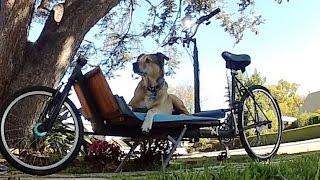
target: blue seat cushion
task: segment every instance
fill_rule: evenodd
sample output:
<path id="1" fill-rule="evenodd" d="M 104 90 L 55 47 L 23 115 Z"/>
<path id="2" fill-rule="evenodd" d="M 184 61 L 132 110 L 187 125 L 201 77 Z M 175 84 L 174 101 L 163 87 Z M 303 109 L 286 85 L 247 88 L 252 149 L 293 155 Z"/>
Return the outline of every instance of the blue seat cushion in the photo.
<path id="1" fill-rule="evenodd" d="M 193 125 L 203 127 L 208 126 L 217 125 L 221 124 L 219 119 L 224 117 L 224 111 L 220 110 L 215 110 L 213 111 L 207 111 L 199 113 L 192 115 L 178 115 L 158 114 L 154 115 L 153 121 L 155 126 L 162 126 L 167 128 L 174 127 L 180 127 L 184 125 Z M 146 114 L 147 113 L 137 112 L 133 112 L 128 106 L 123 98 L 116 95 L 114 96 L 119 106 L 120 111 L 122 115 L 130 119 L 131 117 L 131 120 L 125 121 L 119 121 L 118 124 L 122 124 L 123 123 L 127 125 L 131 124 L 132 125 L 137 125 L 137 122 L 140 126 L 143 121 L 144 121 Z"/>
<path id="2" fill-rule="evenodd" d="M 193 116 L 206 117 L 219 118 L 217 119 L 224 118 L 225 116 L 225 112 L 227 112 L 223 109 L 219 109 L 215 110 L 204 111 L 197 113 L 193 114 Z"/>
<path id="3" fill-rule="evenodd" d="M 219 118 L 222 118 L 221 114 L 219 114 L 219 117 L 215 117 L 205 116 L 204 117 L 191 115 L 177 115 L 159 114 L 155 114 L 153 118 L 153 122 L 157 123 L 158 122 L 177 122 L 182 121 L 187 122 L 204 121 L 219 121 Z M 146 114 L 147 113 L 134 112 L 135 115 L 139 120 L 144 121 Z"/>

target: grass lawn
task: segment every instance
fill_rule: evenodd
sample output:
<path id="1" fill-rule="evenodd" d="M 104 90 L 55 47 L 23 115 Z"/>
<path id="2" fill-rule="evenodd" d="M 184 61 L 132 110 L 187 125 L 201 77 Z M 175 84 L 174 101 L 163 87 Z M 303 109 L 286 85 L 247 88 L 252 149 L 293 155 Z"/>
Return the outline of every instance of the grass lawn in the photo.
<path id="1" fill-rule="evenodd" d="M 213 179 L 217 179 L 226 180 L 224 179 L 237 180 L 242 179 L 246 180 L 257 179 L 266 179 L 267 180 L 272 179 L 305 180 L 318 180 L 320 177 L 320 152 L 316 152 L 314 153 L 298 155 L 288 155 L 280 156 L 274 160 L 270 163 L 249 162 L 247 158 L 243 157 L 237 157 L 234 161 L 224 162 L 219 165 L 213 166 L 209 166 L 206 160 L 202 161 L 197 161 L 196 165 L 197 164 L 203 164 L 202 168 L 199 169 L 195 168 L 188 168 L 182 167 L 177 170 L 173 170 L 145 176 L 145 179 L 170 179 L 174 180 L 178 179 L 185 180 L 202 179 L 200 180 Z"/>
<path id="2" fill-rule="evenodd" d="M 214 157 L 207 157 L 188 159 L 177 159 L 170 162 L 170 165 L 165 172 L 157 171 L 162 168 L 158 165 L 154 166 L 145 166 L 134 164 L 132 161 L 125 165 L 124 171 L 129 171 L 133 173 L 125 173 L 117 175 L 116 174 L 112 175 L 112 179 L 147 179 L 154 180 L 152 179 L 166 180 L 211 180 L 229 180 L 227 179 L 236 180 L 242 179 L 246 180 L 257 179 L 257 180 L 264 179 L 268 180 L 270 179 L 307 180 L 311 179 L 314 180 L 318 180 L 320 176 L 320 152 L 312 152 L 310 153 L 306 153 L 291 155 L 279 155 L 272 159 L 271 163 L 261 162 L 255 162 L 246 156 L 231 156 L 231 158 L 222 162 L 217 161 Z M 71 174 L 76 173 L 88 173 L 93 171 L 88 166 L 84 165 L 85 166 L 69 166 L 63 173 Z M 152 172 L 135 173 L 134 171 L 140 171 L 142 170 L 148 170 Z M 105 172 L 113 172 L 113 170 L 108 171 L 106 167 Z"/>
<path id="3" fill-rule="evenodd" d="M 219 162 L 213 157 L 207 157 L 187 159 L 176 159 L 170 162 L 170 166 L 164 171 L 159 171 L 161 165 L 139 165 L 129 161 L 125 166 L 124 171 L 130 171 L 119 174 L 109 173 L 113 172 L 118 164 L 111 165 L 107 165 L 101 169 L 99 169 L 84 161 L 76 161 L 65 170 L 59 173 L 59 175 L 66 176 L 93 178 L 96 176 L 101 178 L 114 179 L 133 179 L 166 180 L 238 180 L 249 180 L 253 179 L 260 180 L 280 179 L 297 180 L 319 180 L 320 174 L 320 151 L 314 152 L 291 155 L 279 155 L 272 159 L 271 163 L 263 162 L 254 162 L 247 156 L 231 156 L 231 158 L 225 161 Z M 17 173 L 11 166 L 9 174 L 13 175 Z M 98 175 L 88 174 L 94 172 L 99 173 Z M 142 170 L 149 170 L 147 171 L 141 171 Z"/>

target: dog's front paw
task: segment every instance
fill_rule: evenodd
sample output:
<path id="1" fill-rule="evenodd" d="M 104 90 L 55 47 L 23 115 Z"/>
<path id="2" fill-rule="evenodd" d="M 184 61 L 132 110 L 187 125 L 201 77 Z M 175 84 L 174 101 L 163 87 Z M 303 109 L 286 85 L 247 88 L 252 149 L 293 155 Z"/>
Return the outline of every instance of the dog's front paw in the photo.
<path id="1" fill-rule="evenodd" d="M 152 125 L 152 121 L 150 124 L 150 121 L 144 121 L 144 122 L 141 128 L 143 133 L 145 134 L 149 133 L 150 129 L 151 131 Z"/>

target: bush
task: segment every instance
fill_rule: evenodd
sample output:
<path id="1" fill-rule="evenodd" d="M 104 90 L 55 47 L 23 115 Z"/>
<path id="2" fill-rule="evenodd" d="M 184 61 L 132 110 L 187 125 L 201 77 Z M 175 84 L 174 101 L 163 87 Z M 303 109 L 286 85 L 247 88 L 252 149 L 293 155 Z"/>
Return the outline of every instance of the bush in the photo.
<path id="1" fill-rule="evenodd" d="M 310 113 L 302 113 L 298 116 L 297 121 L 293 122 L 292 125 L 291 125 L 285 129 L 290 129 L 303 127 L 309 125 L 315 124 L 319 124 L 320 122 L 320 110 L 317 110 L 317 111 Z"/>
<path id="2" fill-rule="evenodd" d="M 135 162 L 141 165 L 151 165 L 160 164 L 163 157 L 167 156 L 169 154 L 172 147 L 172 145 L 169 140 L 155 139 L 149 139 L 141 142 L 140 147 L 140 156 L 134 160 L 136 161 Z"/>
<path id="3" fill-rule="evenodd" d="M 302 127 L 308 125 L 308 121 L 312 115 L 312 113 L 301 113 L 298 117 L 296 121 L 295 122 L 296 126 L 298 127 Z"/>
<path id="4" fill-rule="evenodd" d="M 97 140 L 93 140 L 91 144 L 90 145 L 89 143 L 87 160 L 92 161 L 97 161 L 103 165 L 110 163 L 118 162 L 120 159 L 123 153 L 122 152 L 119 145 L 114 143 L 110 143 L 106 141 Z"/>
<path id="5" fill-rule="evenodd" d="M 310 125 L 315 124 L 319 124 L 320 122 L 320 115 L 318 114 L 312 114 L 310 118 L 308 119 L 307 124 Z"/>
<path id="6" fill-rule="evenodd" d="M 320 125 L 310 125 L 308 126 L 307 126 L 300 128 L 288 130 L 286 130 L 283 132 L 283 136 L 282 143 L 293 142 L 307 140 L 311 139 L 320 138 Z M 264 135 L 266 137 L 265 141 L 268 142 L 273 142 L 275 135 L 273 134 L 268 134 Z"/>

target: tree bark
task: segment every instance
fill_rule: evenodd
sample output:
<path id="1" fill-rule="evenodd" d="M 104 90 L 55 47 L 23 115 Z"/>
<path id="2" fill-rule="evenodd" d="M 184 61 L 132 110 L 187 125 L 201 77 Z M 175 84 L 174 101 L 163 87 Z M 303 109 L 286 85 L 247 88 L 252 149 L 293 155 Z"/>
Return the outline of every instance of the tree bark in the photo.
<path id="1" fill-rule="evenodd" d="M 68 0 L 64 5 L 64 13 L 60 23 L 55 22 L 53 16 L 53 11 L 51 12 L 37 41 L 34 43 L 27 42 L 28 27 L 32 16 L 34 4 L 34 0 L 23 1 L 19 6 L 19 0 L 15 1 L 13 7 L 6 19 L 0 35 L 0 104 L 1 107 L 5 98 L 13 92 L 21 88 L 32 85 L 43 85 L 52 87 L 56 86 L 66 70 L 70 62 L 73 58 L 85 35 L 92 27 L 115 6 L 119 3 L 118 0 Z M 20 17 L 19 13 L 25 14 Z"/>
<path id="2" fill-rule="evenodd" d="M 7 16 L 8 18 L 9 11 L 10 13 L 12 9 L 14 4 L 15 0 L 2 0 L 1 2 L 0 0 L 1 5 L 0 3 L 1 7 L 0 12 L 0 31 L 5 23 L 6 19 Z"/>
<path id="3" fill-rule="evenodd" d="M 22 64 L 25 51 L 26 44 L 27 42 L 28 26 L 31 19 L 35 0 L 22 1 L 7 0 L 3 0 L 1 8 L 4 10 L 0 12 L 0 15 L 2 23 L 2 27 L 0 29 L 0 77 L 0 106 L 2 100 L 5 93 L 9 88 L 13 74 L 15 74 L 20 67 L 19 64 Z"/>

